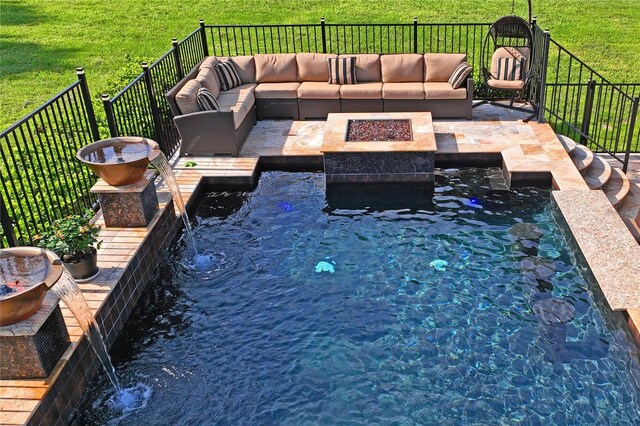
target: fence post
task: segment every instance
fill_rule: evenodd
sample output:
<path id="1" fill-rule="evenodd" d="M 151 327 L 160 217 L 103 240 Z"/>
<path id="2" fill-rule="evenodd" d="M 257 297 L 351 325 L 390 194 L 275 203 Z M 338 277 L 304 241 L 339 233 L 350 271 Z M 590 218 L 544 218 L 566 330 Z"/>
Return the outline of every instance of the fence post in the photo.
<path id="1" fill-rule="evenodd" d="M 539 123 L 544 121 L 545 104 L 546 96 L 546 81 L 548 61 L 549 54 L 550 38 L 550 33 L 548 29 L 545 29 L 543 33 L 543 40 L 542 65 L 540 74 L 538 108 L 538 113 L 537 120 Z"/>
<path id="2" fill-rule="evenodd" d="M 154 92 L 152 82 L 151 76 L 149 70 L 149 65 L 144 61 L 141 65 L 143 72 L 143 76 L 149 100 L 150 109 L 152 114 L 153 126 L 154 130 L 154 140 L 160 144 L 162 151 L 166 152 L 162 135 L 160 124 L 160 117 Z"/>
<path id="3" fill-rule="evenodd" d="M 19 245 L 14 233 L 13 227 L 13 223 L 8 213 L 8 211 L 5 205 L 2 194 L 0 194 L 0 223 L 4 234 L 7 239 L 9 247 L 15 247 Z"/>
<path id="4" fill-rule="evenodd" d="M 179 48 L 178 40 L 175 38 L 173 38 L 172 41 L 173 50 L 173 54 L 175 62 L 178 79 L 178 80 L 182 80 L 184 76 L 184 72 L 182 63 L 180 55 Z"/>
<path id="5" fill-rule="evenodd" d="M 206 29 L 204 19 L 200 19 L 199 22 L 200 28 L 200 32 L 203 50 L 204 57 L 205 57 L 209 56 L 208 43 L 207 44 Z"/>
<path id="6" fill-rule="evenodd" d="M 624 160 L 623 165 L 623 172 L 626 173 L 628 168 L 629 161 L 631 149 L 631 145 L 632 145 L 638 112 L 639 105 L 640 101 L 640 97 L 633 98 L 633 102 L 631 114 L 631 119 L 628 131 L 627 143 L 626 147 Z"/>
<path id="7" fill-rule="evenodd" d="M 413 21 L 413 53 L 418 53 L 418 18 L 414 16 Z"/>
<path id="8" fill-rule="evenodd" d="M 322 50 L 325 55 L 327 52 L 326 34 L 325 19 L 324 17 L 321 17 L 320 20 L 321 33 L 322 41 Z"/>
<path id="9" fill-rule="evenodd" d="M 77 77 L 80 82 L 80 86 L 88 117 L 89 125 L 92 135 L 93 140 L 96 141 L 100 139 L 100 136 L 95 115 L 86 79 L 83 68 L 76 68 Z"/>
<path id="10" fill-rule="evenodd" d="M 581 129 L 580 144 L 587 145 L 589 132 L 593 106 L 593 101 L 595 93 L 596 85 L 596 81 L 590 78 L 588 82 L 584 109 Z"/>
<path id="11" fill-rule="evenodd" d="M 110 137 L 115 137 L 119 136 L 118 133 L 112 106 L 109 95 L 104 93 L 101 98 L 105 112 L 110 133 Z"/>

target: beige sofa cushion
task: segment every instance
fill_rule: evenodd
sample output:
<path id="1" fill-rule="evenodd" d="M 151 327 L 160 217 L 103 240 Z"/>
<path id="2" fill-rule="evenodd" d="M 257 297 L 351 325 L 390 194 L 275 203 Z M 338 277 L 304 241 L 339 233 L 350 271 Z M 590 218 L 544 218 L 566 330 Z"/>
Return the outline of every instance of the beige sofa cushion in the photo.
<path id="1" fill-rule="evenodd" d="M 338 56 L 334 54 L 308 53 L 296 53 L 296 60 L 298 72 L 298 81 L 303 82 L 327 82 L 329 78 L 328 64 L 327 61 L 330 58 L 335 58 Z"/>
<path id="2" fill-rule="evenodd" d="M 442 53 L 428 53 L 424 55 L 425 71 L 424 82 L 448 82 L 448 80 L 456 68 L 462 63 L 466 61 L 466 54 Z"/>
<path id="3" fill-rule="evenodd" d="M 381 75 L 380 54 L 343 54 L 338 57 L 355 57 L 356 59 L 355 68 L 356 80 L 358 83 L 367 82 L 381 82 L 382 78 Z"/>
<path id="4" fill-rule="evenodd" d="M 422 55 L 416 54 L 392 54 L 388 55 L 382 55 L 380 58 L 383 83 L 418 82 L 423 82 L 424 72 L 424 61 Z"/>
<path id="5" fill-rule="evenodd" d="M 490 79 L 487 81 L 487 85 L 491 88 L 497 89 L 512 90 L 520 90 L 524 88 L 524 80 L 504 80 Z"/>
<path id="6" fill-rule="evenodd" d="M 199 82 L 194 79 L 188 81 L 178 92 L 175 97 L 176 103 L 182 114 L 187 114 L 200 111 L 197 101 L 197 95 L 198 91 L 202 86 Z"/>
<path id="7" fill-rule="evenodd" d="M 234 65 L 236 71 L 241 80 L 243 84 L 250 83 L 255 83 L 256 79 L 256 71 L 255 60 L 253 56 L 247 56 L 235 56 L 229 58 Z"/>
<path id="8" fill-rule="evenodd" d="M 256 83 L 270 83 L 293 82 L 298 81 L 296 58 L 296 54 L 255 54 L 256 78 Z"/>
<path id="9" fill-rule="evenodd" d="M 219 61 L 219 59 L 215 56 L 209 56 L 204 59 L 199 68 L 201 70 L 204 68 L 209 68 L 213 69 L 215 66 Z"/>
<path id="10" fill-rule="evenodd" d="M 367 83 L 361 83 L 349 85 L 344 85 L 340 86 L 340 99 L 382 99 L 382 90 L 383 84 L 380 82 L 369 82 Z"/>
<path id="11" fill-rule="evenodd" d="M 233 112 L 234 120 L 234 128 L 238 128 L 246 116 L 251 110 L 255 103 L 255 97 L 253 91 L 254 85 L 244 85 L 245 87 L 240 86 L 236 87 L 241 89 L 231 94 L 230 91 L 222 92 L 218 98 L 218 102 L 222 111 L 229 110 Z"/>
<path id="12" fill-rule="evenodd" d="M 221 94 L 238 93 L 248 91 L 252 93 L 254 92 L 257 85 L 254 83 L 246 83 L 248 84 L 243 84 L 239 86 L 237 86 L 221 93 Z"/>
<path id="13" fill-rule="evenodd" d="M 284 83 L 260 83 L 255 89 L 255 97 L 258 99 L 297 99 L 297 91 L 300 85 L 298 82 L 286 82 Z"/>
<path id="14" fill-rule="evenodd" d="M 467 99 L 467 92 L 466 87 L 462 87 L 454 90 L 450 83 L 446 82 L 425 82 L 424 85 L 425 99 Z"/>
<path id="15" fill-rule="evenodd" d="M 218 96 L 220 92 L 220 86 L 217 74 L 213 68 L 206 67 L 202 68 L 201 67 L 195 80 L 201 84 L 201 86 L 206 88 L 214 97 Z"/>
<path id="16" fill-rule="evenodd" d="M 340 85 L 334 84 L 330 84 L 325 81 L 321 82 L 313 81 L 306 81 L 301 83 L 297 90 L 297 97 L 301 99 L 340 99 Z"/>
<path id="17" fill-rule="evenodd" d="M 419 82 L 410 82 L 406 83 L 384 83 L 382 89 L 383 99 L 424 99 L 424 90 L 423 83 Z"/>

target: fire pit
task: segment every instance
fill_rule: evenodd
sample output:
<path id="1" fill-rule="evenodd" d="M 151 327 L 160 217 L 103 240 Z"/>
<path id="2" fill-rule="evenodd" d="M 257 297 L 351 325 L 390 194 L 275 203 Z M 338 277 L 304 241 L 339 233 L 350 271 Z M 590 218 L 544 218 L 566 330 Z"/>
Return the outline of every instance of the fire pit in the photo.
<path id="1" fill-rule="evenodd" d="M 428 182 L 433 181 L 434 162 L 436 147 L 431 116 L 430 112 L 405 112 L 401 113 L 333 113 L 328 115 L 322 146 L 326 183 L 353 182 Z"/>
<path id="2" fill-rule="evenodd" d="M 412 141 L 412 136 L 411 123 L 409 119 L 353 119 L 348 121 L 346 137 L 346 142 L 377 141 Z"/>

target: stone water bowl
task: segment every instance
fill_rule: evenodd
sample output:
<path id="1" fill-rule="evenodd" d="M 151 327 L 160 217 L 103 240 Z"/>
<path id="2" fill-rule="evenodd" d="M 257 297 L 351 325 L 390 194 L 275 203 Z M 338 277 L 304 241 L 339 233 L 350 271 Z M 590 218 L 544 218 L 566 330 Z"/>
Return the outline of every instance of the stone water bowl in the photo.
<path id="1" fill-rule="evenodd" d="M 90 144 L 79 150 L 76 156 L 78 160 L 89 166 L 96 174 L 110 185 L 115 186 L 122 186 L 132 184 L 141 180 L 150 162 L 154 161 L 160 153 L 159 145 L 153 140 L 147 138 L 126 136 L 101 140 Z"/>
<path id="2" fill-rule="evenodd" d="M 18 247 L 14 248 L 0 249 L 0 301 L 0 326 L 12 324 L 27 319 L 38 311 L 42 305 L 45 294 L 61 277 L 63 269 L 62 263 L 58 256 L 49 250 L 33 247 Z"/>

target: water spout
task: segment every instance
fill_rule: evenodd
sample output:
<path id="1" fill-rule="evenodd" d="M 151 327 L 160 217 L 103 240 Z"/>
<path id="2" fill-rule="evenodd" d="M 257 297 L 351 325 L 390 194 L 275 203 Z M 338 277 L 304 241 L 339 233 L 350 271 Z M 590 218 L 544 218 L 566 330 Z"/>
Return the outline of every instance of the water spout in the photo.
<path id="1" fill-rule="evenodd" d="M 180 213 L 187 235 L 196 257 L 198 256 L 198 252 L 186 209 L 186 208 L 182 199 L 181 193 L 172 169 L 164 153 L 159 152 L 159 155 L 154 159 L 151 162 L 157 169 L 172 193 L 174 202 Z"/>
<path id="2" fill-rule="evenodd" d="M 116 374 L 103 339 L 101 335 L 94 317 L 78 285 L 69 272 L 64 268 L 61 278 L 51 289 L 66 305 L 70 309 L 95 352 L 103 366 L 108 376 L 118 395 L 122 394 L 123 390 Z"/>

